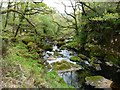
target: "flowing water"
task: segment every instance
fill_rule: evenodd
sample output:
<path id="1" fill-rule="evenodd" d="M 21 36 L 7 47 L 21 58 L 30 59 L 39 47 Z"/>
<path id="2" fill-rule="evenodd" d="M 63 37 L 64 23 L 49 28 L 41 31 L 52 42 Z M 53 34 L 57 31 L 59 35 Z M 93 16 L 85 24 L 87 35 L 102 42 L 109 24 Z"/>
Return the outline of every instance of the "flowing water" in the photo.
<path id="1" fill-rule="evenodd" d="M 77 65 L 75 64 L 79 64 L 78 63 L 70 61 L 70 57 L 72 56 L 76 56 L 77 54 L 73 51 L 68 50 L 64 49 L 66 50 L 62 50 L 55 45 L 53 45 L 53 50 L 51 51 L 45 51 L 43 55 L 44 55 L 44 59 L 45 59 L 48 64 L 49 62 L 49 64 L 51 68 L 49 70 L 50 72 L 53 68 L 53 63 L 62 61 L 63 60 L 67 61 L 68 62 Z M 84 86 L 81 85 L 85 82 L 85 79 L 84 79 L 87 75 L 86 71 L 81 67 L 81 68 L 74 70 L 69 70 L 71 71 L 67 70 L 69 71 L 65 70 L 64 72 L 58 72 L 58 75 L 62 78 L 63 78 L 65 82 L 69 85 L 74 86 L 76 88 L 81 88 L 79 89 L 83 90 Z M 83 60 L 82 64 L 89 66 L 91 65 L 87 62 L 89 61 Z M 54 54 L 57 52 L 57 55 Z M 85 90 L 89 90 L 90 89 L 85 89 Z M 92 89 L 94 90 L 93 87 Z"/>
<path id="2" fill-rule="evenodd" d="M 44 59 L 47 60 L 47 61 L 50 65 L 52 68 L 52 63 L 59 62 L 62 60 L 64 60 L 70 63 L 76 64 L 76 62 L 74 62 L 70 61 L 70 57 L 74 55 L 74 56 L 77 55 L 75 52 L 68 50 L 62 50 L 55 45 L 53 45 L 53 50 L 51 51 L 45 51 L 43 55 L 44 55 Z M 64 80 L 67 84 L 76 87 L 74 88 L 79 88 L 78 81 L 79 83 L 78 79 L 78 75 L 74 69 L 73 71 L 59 72 L 58 73 L 59 76 L 64 79 Z M 58 52 L 58 56 L 56 57 L 54 57 L 55 52 Z M 53 69 L 51 68 L 49 71 L 50 71 Z"/>

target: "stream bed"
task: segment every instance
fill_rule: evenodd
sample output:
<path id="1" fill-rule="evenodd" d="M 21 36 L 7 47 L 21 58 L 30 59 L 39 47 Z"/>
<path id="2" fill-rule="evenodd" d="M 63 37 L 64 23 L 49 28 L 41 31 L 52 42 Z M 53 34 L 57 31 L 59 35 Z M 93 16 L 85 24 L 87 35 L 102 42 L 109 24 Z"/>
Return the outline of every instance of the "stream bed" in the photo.
<path id="1" fill-rule="evenodd" d="M 77 63 L 70 60 L 71 57 L 73 56 L 77 56 L 77 53 L 73 51 L 68 50 L 64 49 L 66 50 L 62 50 L 55 45 L 53 45 L 53 47 L 52 51 L 44 51 L 43 56 L 45 57 L 43 57 L 46 61 L 48 63 L 49 67 L 48 71 L 51 72 L 49 71 L 55 70 L 57 71 L 59 76 L 64 79 L 64 80 L 67 84 L 72 86 L 76 88 L 82 88 L 80 89 L 86 90 L 90 90 L 88 89 L 83 89 L 84 88 L 83 83 L 85 83 L 85 79 L 88 73 L 87 73 L 81 65 Z M 89 66 L 90 64 L 86 61 L 83 62 L 83 63 Z M 92 82 L 93 83 L 93 81 L 89 82 L 90 86 Z M 106 80 L 108 79 L 104 79 L 103 81 Z M 99 79 L 97 82 L 100 82 Z M 93 84 L 91 85 L 95 86 Z M 102 84 L 102 80 L 101 82 Z M 93 88 L 92 90 L 94 90 Z"/>
<path id="2" fill-rule="evenodd" d="M 73 68 L 60 70 L 58 70 L 58 75 L 62 78 L 63 78 L 65 82 L 69 85 L 74 86 L 76 88 L 80 88 L 81 85 L 79 85 L 78 72 L 77 71 L 82 69 L 83 68 L 79 65 L 76 64 L 78 63 L 71 61 L 70 60 L 71 55 L 72 56 L 76 56 L 77 55 L 74 51 L 66 50 L 62 50 L 55 45 L 53 45 L 53 50 L 51 51 L 45 51 L 43 55 L 44 55 L 44 59 L 48 62 L 51 68 L 49 70 L 50 72 L 53 68 L 53 64 L 57 62 L 61 62 L 63 60 L 71 64 L 79 66 L 76 68 L 77 67 Z M 54 54 L 57 53 L 57 56 Z"/>

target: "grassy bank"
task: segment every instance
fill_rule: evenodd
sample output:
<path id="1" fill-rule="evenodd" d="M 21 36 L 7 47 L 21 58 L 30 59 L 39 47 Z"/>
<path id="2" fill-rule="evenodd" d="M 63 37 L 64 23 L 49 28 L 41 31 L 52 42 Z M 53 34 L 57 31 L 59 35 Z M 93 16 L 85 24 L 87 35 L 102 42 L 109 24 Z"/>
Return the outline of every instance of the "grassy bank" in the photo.
<path id="1" fill-rule="evenodd" d="M 20 42 L 13 45 L 9 46 L 7 53 L 7 54 L 2 61 L 3 79 L 2 77 L 4 84 L 3 84 L 4 86 L 2 87 L 7 87 L 11 88 L 15 87 L 16 88 L 47 88 L 72 88 L 72 87 L 67 85 L 62 78 L 61 79 L 55 71 L 49 72 L 47 70 L 41 60 L 36 59 L 34 58 L 38 56 L 36 54 L 32 52 L 32 53 L 28 51 L 27 46 L 21 42 Z"/>

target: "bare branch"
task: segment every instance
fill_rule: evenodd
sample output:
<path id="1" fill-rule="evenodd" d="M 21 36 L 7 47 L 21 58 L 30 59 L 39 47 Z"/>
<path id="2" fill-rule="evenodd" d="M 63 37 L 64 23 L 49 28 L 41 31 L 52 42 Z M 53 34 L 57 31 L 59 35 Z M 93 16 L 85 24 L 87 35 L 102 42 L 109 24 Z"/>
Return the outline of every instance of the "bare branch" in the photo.
<path id="1" fill-rule="evenodd" d="M 74 18 L 76 17 L 71 14 L 67 13 L 66 8 L 67 7 L 62 1 L 62 3 L 64 6 L 64 11 L 65 13 L 73 18 Z"/>
<path id="2" fill-rule="evenodd" d="M 89 6 L 87 5 L 83 2 L 77 2 L 85 6 L 93 11 L 99 15 L 99 13 L 95 10 Z"/>
<path id="3" fill-rule="evenodd" d="M 22 12 L 12 9 L 8 9 L 8 10 L 1 11 L 0 14 L 4 14 L 8 12 L 14 12 L 20 14 L 25 18 L 23 19 L 27 19 L 26 20 L 35 30 L 35 31 L 37 35 L 37 31 L 34 24 L 27 18 L 25 16 Z"/>
<path id="4" fill-rule="evenodd" d="M 67 19 L 67 23 L 68 22 L 74 23 L 73 20 L 69 19 L 62 14 L 61 15 L 66 21 Z"/>

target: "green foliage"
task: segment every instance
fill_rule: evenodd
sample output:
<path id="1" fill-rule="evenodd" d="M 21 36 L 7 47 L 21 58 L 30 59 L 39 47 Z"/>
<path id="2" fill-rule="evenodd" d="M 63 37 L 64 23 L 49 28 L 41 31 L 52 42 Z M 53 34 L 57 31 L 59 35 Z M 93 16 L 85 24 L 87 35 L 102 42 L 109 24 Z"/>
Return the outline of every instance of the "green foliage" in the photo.
<path id="1" fill-rule="evenodd" d="M 120 57 L 117 55 L 113 53 L 111 53 L 108 51 L 105 57 L 108 61 L 109 59 L 109 62 L 111 62 L 116 65 L 119 65 L 120 63 L 119 59 Z"/>
<path id="2" fill-rule="evenodd" d="M 33 21 L 37 24 L 36 25 L 36 28 L 38 32 L 38 33 L 42 34 L 41 33 L 46 35 L 53 36 L 54 35 L 55 37 L 55 33 L 57 29 L 57 28 L 56 24 L 54 24 L 50 15 L 48 14 L 46 15 L 38 15 L 36 18 L 35 16 Z M 37 22 L 38 23 L 36 23 L 36 22 Z"/>
<path id="3" fill-rule="evenodd" d="M 9 44 L 4 42 L 6 40 L 3 40 L 3 47 L 1 47 L 4 55 L 8 51 L 8 55 L 4 58 L 7 59 L 3 61 L 3 71 L 4 71 L 3 75 L 6 77 L 11 77 L 21 82 L 23 82 L 22 85 L 18 84 L 18 87 L 30 87 L 59 88 L 69 88 L 69 86 L 64 83 L 63 79 L 59 78 L 56 72 L 47 72 L 45 67 L 43 64 L 43 60 L 38 61 L 39 57 L 39 56 L 43 57 L 43 51 L 46 50 L 52 51 L 52 45 L 48 43 L 54 43 L 54 41 L 52 40 L 57 40 L 57 43 L 55 42 L 58 46 L 66 47 L 66 48 L 75 50 L 78 54 L 78 56 L 72 56 L 70 59 L 75 62 L 79 62 L 85 59 L 88 59 L 91 64 L 96 67 L 97 64 L 94 64 L 94 61 L 97 61 L 97 56 L 107 59 L 107 61 L 113 63 L 111 64 L 119 65 L 120 63 L 119 59 L 120 59 L 119 53 L 120 51 L 119 47 L 120 45 L 120 32 L 119 28 L 120 24 L 119 10 L 117 10 L 117 4 L 115 3 L 103 3 L 99 2 L 91 3 L 86 2 L 84 3 L 92 8 L 92 9 L 89 8 L 84 5 L 85 13 L 87 15 L 81 15 L 84 13 L 82 13 L 77 10 L 76 11 L 75 15 L 74 15 L 77 20 L 77 24 L 74 20 L 69 17 L 65 16 L 65 18 L 61 17 L 58 13 L 54 12 L 52 12 L 52 9 L 48 7 L 45 3 L 33 2 L 18 2 L 17 1 L 15 9 L 14 7 L 15 2 L 12 4 L 14 5 L 9 8 L 16 11 L 11 13 L 7 12 L 2 16 L 2 19 L 3 29 L 7 19 L 7 25 L 6 29 L 2 31 L 3 33 L 3 38 L 9 39 L 10 43 Z M 60 62 L 53 63 L 53 69 L 56 70 L 62 70 L 74 68 L 78 68 L 80 66 L 77 66 L 64 60 Z M 87 71 L 83 71 L 82 74 L 81 78 L 85 79 L 85 76 L 89 76 L 91 74 Z M 87 79 L 96 81 L 97 80 L 101 78 L 99 77 L 90 77 L 92 78 L 87 78 Z M 12 38 L 16 31 L 18 27 L 19 28 L 18 33 L 16 38 Z M 70 37 L 73 36 L 72 41 L 66 42 L 65 41 L 66 38 Z M 59 22 L 57 24 L 53 22 L 53 20 L 52 16 L 54 17 L 55 21 Z M 34 32 L 35 28 L 38 31 L 37 35 L 36 36 Z M 6 19 L 7 15 L 6 13 L 9 13 L 8 19 L 7 17 Z M 55 52 L 55 55 L 58 55 L 58 52 Z M 77 28 L 76 30 L 75 25 L 77 25 L 78 30 Z M 89 56 L 91 58 L 86 57 L 85 55 Z M 79 52 L 83 53 L 84 54 L 79 54 Z M 49 64 L 48 68 L 51 68 Z M 75 32 L 76 33 L 71 33 L 71 32 Z M 67 26 L 67 25 L 71 27 L 67 27 Z M 10 45 L 9 47 L 7 46 Z"/>
<path id="4" fill-rule="evenodd" d="M 118 13 L 105 13 L 105 15 L 104 13 L 102 17 L 100 16 L 101 17 L 96 17 L 90 19 L 92 20 L 101 21 L 106 20 L 104 21 L 114 19 L 118 19 L 119 17 Z"/>

